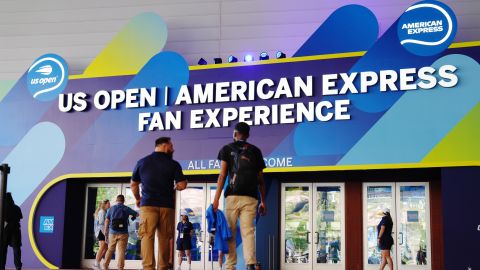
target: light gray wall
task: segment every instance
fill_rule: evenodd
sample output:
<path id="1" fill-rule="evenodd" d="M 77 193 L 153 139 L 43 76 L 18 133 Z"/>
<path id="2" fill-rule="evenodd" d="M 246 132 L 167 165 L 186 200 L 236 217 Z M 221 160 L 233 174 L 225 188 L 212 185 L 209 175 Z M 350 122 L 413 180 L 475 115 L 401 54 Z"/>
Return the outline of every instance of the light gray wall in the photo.
<path id="1" fill-rule="evenodd" d="M 376 14 L 382 33 L 390 26 L 406 7 L 417 1 L 407 0 L 332 0 L 328 1 L 322 0 L 83 0 L 79 1 L 55 0 L 26 1 L 18 0 L 0 0 L 0 80 L 17 79 L 37 57 L 45 53 L 52 52 L 59 54 L 65 58 L 69 64 L 72 74 L 82 73 L 86 66 L 130 19 L 141 12 L 150 11 L 158 13 L 168 23 L 169 35 L 165 50 L 173 50 L 182 54 L 191 65 L 195 64 L 201 56 L 211 61 L 214 57 L 226 57 L 231 54 L 242 56 L 249 52 L 258 55 L 262 50 L 272 54 L 278 50 L 284 51 L 288 56 L 292 55 L 317 27 L 337 8 L 347 4 L 360 4 L 369 8 Z M 480 0 L 449 0 L 444 2 L 451 6 L 457 15 L 459 28 L 455 41 L 465 41 L 480 40 Z"/>

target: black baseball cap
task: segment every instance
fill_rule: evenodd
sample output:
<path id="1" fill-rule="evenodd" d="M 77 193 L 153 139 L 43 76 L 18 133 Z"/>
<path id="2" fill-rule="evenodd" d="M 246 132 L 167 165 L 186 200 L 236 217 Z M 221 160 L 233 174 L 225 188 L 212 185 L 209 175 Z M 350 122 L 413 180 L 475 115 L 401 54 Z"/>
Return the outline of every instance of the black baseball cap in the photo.
<path id="1" fill-rule="evenodd" d="M 245 135 L 249 135 L 250 127 L 247 123 L 243 122 L 240 122 L 236 124 L 234 129 L 238 132 Z"/>

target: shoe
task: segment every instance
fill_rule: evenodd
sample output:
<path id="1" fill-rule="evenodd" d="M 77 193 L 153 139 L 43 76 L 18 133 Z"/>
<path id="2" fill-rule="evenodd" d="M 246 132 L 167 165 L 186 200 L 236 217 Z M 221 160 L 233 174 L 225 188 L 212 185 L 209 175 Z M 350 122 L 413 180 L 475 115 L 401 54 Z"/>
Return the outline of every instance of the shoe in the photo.
<path id="1" fill-rule="evenodd" d="M 255 265 L 253 264 L 248 264 L 250 265 L 246 265 L 246 270 L 255 270 Z"/>

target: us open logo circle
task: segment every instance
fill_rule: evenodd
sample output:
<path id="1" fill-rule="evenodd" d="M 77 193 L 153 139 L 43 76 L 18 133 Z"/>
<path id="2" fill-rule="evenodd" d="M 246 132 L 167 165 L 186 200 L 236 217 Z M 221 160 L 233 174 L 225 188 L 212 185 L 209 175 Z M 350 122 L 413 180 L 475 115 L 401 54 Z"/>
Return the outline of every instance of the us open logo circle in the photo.
<path id="1" fill-rule="evenodd" d="M 51 101 L 58 97 L 59 94 L 63 92 L 66 87 L 68 80 L 68 66 L 63 58 L 55 54 L 45 54 L 37 59 L 29 68 L 27 76 L 27 85 L 30 92 L 35 99 L 42 101 Z"/>
<path id="2" fill-rule="evenodd" d="M 446 5 L 437 1 L 422 1 L 410 6 L 403 14 L 398 21 L 397 28 L 397 32 L 400 43 L 406 50 L 416 55 L 425 56 L 429 56 L 437 54 L 446 49 L 452 42 L 455 36 L 457 29 L 457 23 L 455 15 L 451 9 Z"/>

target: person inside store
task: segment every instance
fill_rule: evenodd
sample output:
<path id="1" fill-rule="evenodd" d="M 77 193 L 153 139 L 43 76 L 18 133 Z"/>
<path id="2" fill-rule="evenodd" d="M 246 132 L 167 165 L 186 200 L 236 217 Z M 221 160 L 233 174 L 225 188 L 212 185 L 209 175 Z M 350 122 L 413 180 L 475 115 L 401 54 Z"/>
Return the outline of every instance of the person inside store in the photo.
<path id="1" fill-rule="evenodd" d="M 250 134 L 250 126 L 244 122 L 240 122 L 235 125 L 233 136 L 234 142 L 223 146 L 219 152 L 218 158 L 221 162 L 221 168 L 217 183 L 217 187 L 215 197 L 213 203 L 213 210 L 216 212 L 219 206 L 219 200 L 224 188 L 225 181 L 228 174 L 228 184 L 225 193 L 225 213 L 229 227 L 232 233 L 232 237 L 228 242 L 228 246 L 229 252 L 226 257 L 226 270 L 232 270 L 236 269 L 237 260 L 236 249 L 236 242 L 237 220 L 239 220 L 241 237 L 242 238 L 244 258 L 247 270 L 254 270 L 256 264 L 255 241 L 255 231 L 254 220 L 257 214 L 257 204 L 258 206 L 258 213 L 263 216 L 267 214 L 267 209 L 265 199 L 266 189 L 263 174 L 263 170 L 266 166 L 261 152 L 259 148 L 247 142 Z M 258 193 L 260 193 L 260 202 L 258 202 Z"/>
<path id="2" fill-rule="evenodd" d="M 191 259 L 192 239 L 193 233 L 194 231 L 193 224 L 190 222 L 187 214 L 183 214 L 181 217 L 181 220 L 177 225 L 178 236 L 176 242 L 176 248 L 178 252 L 178 270 L 181 270 L 182 260 L 183 262 L 183 256 L 186 256 L 189 269 L 191 269 Z"/>
<path id="3" fill-rule="evenodd" d="M 20 222 L 23 217 L 20 207 L 15 204 L 11 193 L 7 192 L 5 200 L 5 213 L 4 220 L 5 224 L 4 228 L 3 239 L 1 239 L 1 250 L 2 262 L 4 264 L 0 266 L 0 269 L 4 270 L 6 262 L 8 246 L 12 247 L 13 251 L 15 268 L 18 270 L 22 269 L 21 255 L 21 251 L 22 239 L 21 235 Z"/>
<path id="4" fill-rule="evenodd" d="M 94 214 L 94 223 L 95 221 L 94 228 L 95 236 L 99 244 L 99 247 L 96 256 L 94 264 L 95 269 L 100 267 L 100 263 L 106 252 L 108 247 L 105 241 L 105 234 L 104 230 L 105 220 L 106 213 L 110 207 L 110 200 L 106 199 L 100 202 Z"/>
<path id="5" fill-rule="evenodd" d="M 111 259 L 116 250 L 118 243 L 117 261 L 118 269 L 123 270 L 125 263 L 125 252 L 127 247 L 128 237 L 128 229 L 129 219 L 135 220 L 138 215 L 136 211 L 125 205 L 124 206 L 125 199 L 124 195 L 119 194 L 116 199 L 117 204 L 112 207 L 106 212 L 104 229 L 106 242 L 108 242 L 108 249 L 106 253 L 104 266 L 103 269 L 108 270 Z"/>
<path id="6" fill-rule="evenodd" d="M 380 270 L 383 270 L 388 263 L 388 265 L 390 270 L 393 270 L 393 263 L 392 259 L 390 255 L 391 248 L 394 242 L 392 235 L 393 223 L 392 219 L 390 215 L 390 211 L 388 208 L 384 208 L 382 212 L 383 216 L 377 227 L 378 239 L 377 237 L 378 245 L 379 249 L 381 250 L 381 254 L 382 258 L 380 266 Z"/>
<path id="7" fill-rule="evenodd" d="M 140 217 L 141 221 L 138 234 L 141 241 L 141 252 L 143 269 L 148 270 L 155 270 L 154 243 L 155 234 L 157 234 L 158 244 L 158 258 L 156 270 L 166 270 L 171 268 L 170 259 L 172 247 L 171 241 L 174 237 L 174 223 L 175 215 L 174 210 L 175 202 L 174 197 L 176 191 L 184 190 L 187 186 L 187 181 L 184 175 L 180 164 L 173 159 L 174 147 L 170 137 L 161 137 L 155 140 L 154 152 L 138 161 L 133 171 L 130 184 L 132 192 L 136 200 L 136 204 L 140 209 Z M 140 196 L 140 185 L 143 187 Z"/>

